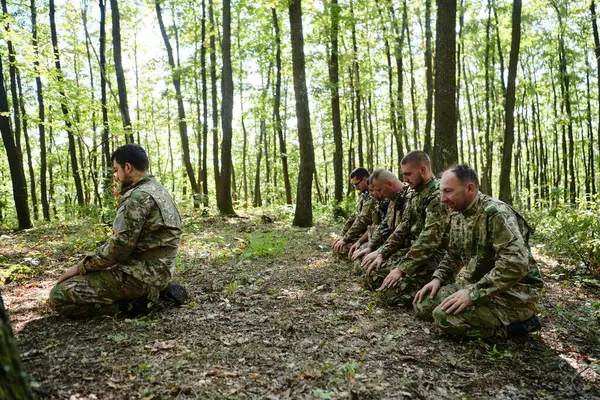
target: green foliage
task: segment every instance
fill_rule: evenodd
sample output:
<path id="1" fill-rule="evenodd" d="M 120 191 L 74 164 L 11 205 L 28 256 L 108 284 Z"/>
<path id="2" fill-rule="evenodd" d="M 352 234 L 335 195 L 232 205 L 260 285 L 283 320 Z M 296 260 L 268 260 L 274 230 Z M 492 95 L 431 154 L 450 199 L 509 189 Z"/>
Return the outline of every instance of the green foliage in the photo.
<path id="1" fill-rule="evenodd" d="M 25 265 L 19 264 L 12 264 L 4 263 L 0 262 L 0 281 L 3 283 L 7 283 L 27 277 L 31 277 L 40 271 Z"/>
<path id="2" fill-rule="evenodd" d="M 480 349 L 483 357 L 495 360 L 499 360 L 512 357 L 512 353 L 508 350 L 502 350 L 498 348 L 496 344 L 490 344 L 484 341 L 480 337 L 475 341 L 470 341 L 469 344 L 474 347 Z"/>
<path id="3" fill-rule="evenodd" d="M 237 281 L 233 281 L 235 282 L 230 283 L 227 288 L 227 297 L 232 297 L 236 292 L 239 286 L 239 282 Z"/>
<path id="4" fill-rule="evenodd" d="M 248 245 L 243 249 L 242 258 L 246 259 L 280 254 L 284 251 L 287 243 L 287 238 L 283 236 L 277 236 L 276 232 L 271 231 L 266 233 L 258 232 L 246 233 L 245 236 Z"/>
<path id="5" fill-rule="evenodd" d="M 542 214 L 534 215 L 536 222 L 536 233 L 543 244 L 539 245 L 542 251 L 551 256 L 582 262 L 588 274 L 600 275 L 600 221 L 598 217 L 600 210 L 600 203 L 589 203 L 587 208 L 576 208 L 565 205 L 560 205 L 553 209 L 546 215 Z"/>

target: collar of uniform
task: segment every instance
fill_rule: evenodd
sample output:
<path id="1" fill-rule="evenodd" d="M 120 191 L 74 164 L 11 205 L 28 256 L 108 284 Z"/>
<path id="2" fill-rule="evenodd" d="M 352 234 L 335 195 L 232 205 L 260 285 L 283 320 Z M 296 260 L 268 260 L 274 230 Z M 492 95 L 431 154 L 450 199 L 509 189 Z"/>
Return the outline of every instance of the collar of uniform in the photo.
<path id="1" fill-rule="evenodd" d="M 478 206 L 481 202 L 483 197 L 483 193 L 479 192 L 478 193 L 468 207 L 463 211 L 462 210 L 462 214 L 466 216 L 470 216 L 478 207 Z"/>
<path id="2" fill-rule="evenodd" d="M 148 181 L 148 180 L 153 176 L 148 174 L 144 176 L 141 179 L 134 183 L 126 187 L 121 189 L 120 194 L 122 196 L 124 195 L 131 190 L 136 187 L 143 183 Z"/>
<path id="3" fill-rule="evenodd" d="M 436 179 L 433 175 L 430 180 L 425 184 L 421 186 L 418 188 L 414 189 L 415 192 L 421 192 L 432 187 L 435 183 Z"/>

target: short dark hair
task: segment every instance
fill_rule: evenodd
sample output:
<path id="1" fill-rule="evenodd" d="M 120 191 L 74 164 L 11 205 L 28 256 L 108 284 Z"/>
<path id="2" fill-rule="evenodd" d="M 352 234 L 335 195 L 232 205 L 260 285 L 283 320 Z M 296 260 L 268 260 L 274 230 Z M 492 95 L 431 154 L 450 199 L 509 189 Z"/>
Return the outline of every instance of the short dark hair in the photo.
<path id="1" fill-rule="evenodd" d="M 369 174 L 368 170 L 362 167 L 358 167 L 352 171 L 350 175 L 350 179 L 354 178 L 365 179 L 363 178 L 368 178 L 370 174 Z"/>
<path id="2" fill-rule="evenodd" d="M 140 171 L 147 171 L 149 168 L 149 162 L 148 157 L 146 152 L 142 146 L 138 144 L 127 144 L 118 148 L 113 152 L 111 157 L 111 161 L 116 161 L 120 166 L 124 167 L 126 163 L 130 163 L 133 167 Z"/>
<path id="3" fill-rule="evenodd" d="M 458 164 L 451 167 L 447 170 L 455 175 L 460 182 L 464 185 L 471 183 L 475 184 L 476 188 L 479 188 L 479 179 L 476 171 L 467 165 L 463 164 Z"/>
<path id="4" fill-rule="evenodd" d="M 409 163 L 413 163 L 419 166 L 424 165 L 430 167 L 431 163 L 430 158 L 426 152 L 419 150 L 413 150 L 406 154 L 401 161 L 401 165 L 405 165 Z"/>

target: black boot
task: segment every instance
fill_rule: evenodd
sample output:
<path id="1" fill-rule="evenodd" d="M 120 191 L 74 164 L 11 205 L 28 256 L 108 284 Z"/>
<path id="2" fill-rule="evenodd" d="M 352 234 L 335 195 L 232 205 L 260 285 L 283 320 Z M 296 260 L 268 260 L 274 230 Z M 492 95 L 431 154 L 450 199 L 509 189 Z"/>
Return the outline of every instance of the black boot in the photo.
<path id="1" fill-rule="evenodd" d="M 117 302 L 119 309 L 119 315 L 123 317 L 137 317 L 141 316 L 148 315 L 154 307 L 151 301 L 149 301 L 146 297 L 142 297 L 131 300 L 122 300 Z"/>
<path id="2" fill-rule="evenodd" d="M 511 324 L 507 326 L 507 330 L 508 336 L 513 337 L 519 337 L 526 336 L 528 333 L 537 331 L 541 329 L 541 323 L 539 319 L 536 315 L 534 315 L 527 320 L 520 322 Z"/>
<path id="3" fill-rule="evenodd" d="M 160 292 L 159 301 L 164 308 L 178 307 L 184 304 L 188 301 L 188 291 L 182 286 L 178 284 L 170 282 L 164 290 Z"/>

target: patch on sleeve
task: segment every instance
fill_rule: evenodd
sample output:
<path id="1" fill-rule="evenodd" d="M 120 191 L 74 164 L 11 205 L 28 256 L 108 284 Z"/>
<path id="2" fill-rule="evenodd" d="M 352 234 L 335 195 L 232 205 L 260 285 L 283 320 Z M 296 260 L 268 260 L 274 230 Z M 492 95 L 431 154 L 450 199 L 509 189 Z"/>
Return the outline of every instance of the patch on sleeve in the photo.
<path id="1" fill-rule="evenodd" d="M 485 213 L 489 215 L 495 215 L 499 211 L 495 204 L 491 204 L 485 208 Z"/>

